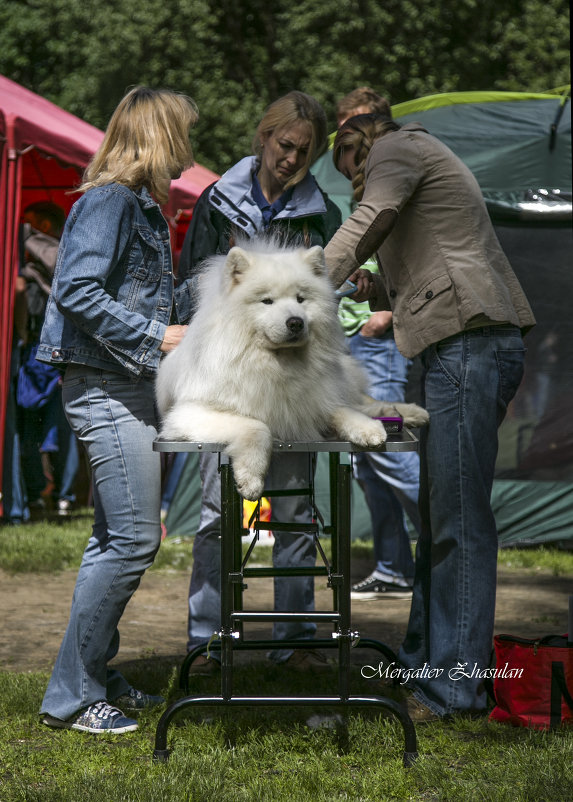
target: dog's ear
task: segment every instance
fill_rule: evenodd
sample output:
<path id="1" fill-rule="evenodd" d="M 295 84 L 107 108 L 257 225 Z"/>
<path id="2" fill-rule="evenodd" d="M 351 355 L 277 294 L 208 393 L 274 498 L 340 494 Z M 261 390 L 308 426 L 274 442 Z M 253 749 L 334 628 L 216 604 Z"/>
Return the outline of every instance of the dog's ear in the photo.
<path id="1" fill-rule="evenodd" d="M 314 246 L 309 249 L 304 249 L 302 252 L 302 260 L 307 263 L 313 272 L 317 275 L 324 276 L 327 272 L 323 248 L 319 246 Z"/>
<path id="2" fill-rule="evenodd" d="M 233 285 L 240 283 L 244 275 L 250 267 L 252 262 L 247 252 L 238 246 L 234 246 L 230 250 L 227 256 L 225 264 L 225 270 Z"/>

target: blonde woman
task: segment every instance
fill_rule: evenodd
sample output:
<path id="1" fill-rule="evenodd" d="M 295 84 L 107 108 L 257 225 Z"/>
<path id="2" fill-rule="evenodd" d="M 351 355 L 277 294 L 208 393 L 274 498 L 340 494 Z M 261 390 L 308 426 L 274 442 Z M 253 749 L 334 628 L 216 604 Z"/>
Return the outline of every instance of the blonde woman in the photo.
<path id="1" fill-rule="evenodd" d="M 134 689 L 120 673 L 107 667 L 119 648 L 118 621 L 145 571 L 152 563 L 160 542 L 160 461 L 152 449 L 157 424 L 154 406 L 154 378 L 161 355 L 173 349 L 182 338 L 189 309 L 189 294 L 185 285 L 174 291 L 168 226 L 159 206 L 166 201 L 171 180 L 193 163 L 188 133 L 199 115 L 192 100 L 175 92 L 137 87 L 128 92 L 113 114 L 102 144 L 85 173 L 81 198 L 73 205 L 63 233 L 37 358 L 64 369 L 63 402 L 69 423 L 86 450 L 91 467 L 95 511 L 93 529 L 78 575 L 67 628 L 41 708 L 44 724 L 94 733 L 123 733 L 137 729 L 137 721 L 123 714 L 161 703 L 162 699 Z M 179 323 L 170 326 L 173 309 Z"/>

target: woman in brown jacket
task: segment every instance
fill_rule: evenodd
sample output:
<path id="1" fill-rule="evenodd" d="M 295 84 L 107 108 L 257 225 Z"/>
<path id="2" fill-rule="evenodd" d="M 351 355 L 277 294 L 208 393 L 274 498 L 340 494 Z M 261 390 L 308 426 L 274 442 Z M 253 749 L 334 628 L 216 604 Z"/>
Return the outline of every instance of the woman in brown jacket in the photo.
<path id="1" fill-rule="evenodd" d="M 487 703 L 481 673 L 488 666 L 492 644 L 496 588 L 497 532 L 490 500 L 498 444 L 496 432 L 521 381 L 525 353 L 521 334 L 536 323 L 526 298 L 495 236 L 479 186 L 471 172 L 447 147 L 415 123 L 402 127 L 375 114 L 353 116 L 339 130 L 334 145 L 335 166 L 352 180 L 358 205 L 324 250 L 334 284 L 339 285 L 349 276 L 359 284 L 358 299 L 369 297 L 374 309 L 392 309 L 395 340 L 404 357 L 420 355 L 423 363 L 422 402 L 430 412 L 430 423 L 421 438 L 420 510 L 423 528 L 417 546 L 413 599 L 406 636 L 398 657 L 411 693 L 406 700 L 413 720 L 426 720 L 458 713 L 483 713 Z M 380 276 L 356 269 L 375 252 L 380 264 Z"/>

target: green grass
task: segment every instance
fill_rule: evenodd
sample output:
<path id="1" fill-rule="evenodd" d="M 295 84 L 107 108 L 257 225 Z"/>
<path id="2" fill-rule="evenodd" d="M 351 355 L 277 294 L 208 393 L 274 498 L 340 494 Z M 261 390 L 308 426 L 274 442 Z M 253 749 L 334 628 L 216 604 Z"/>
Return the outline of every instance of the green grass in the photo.
<path id="1" fill-rule="evenodd" d="M 92 512 L 87 509 L 78 512 L 68 519 L 56 521 L 42 521 L 17 527 L 3 527 L 0 531 L 0 568 L 10 573 L 28 572 L 33 573 L 51 572 L 75 568 L 79 566 L 86 543 L 91 531 Z M 502 569 L 525 571 L 533 573 L 546 571 L 556 576 L 573 576 L 573 551 L 565 551 L 545 546 L 528 549 L 500 549 L 499 554 L 499 565 Z M 191 550 L 192 538 L 168 538 L 162 544 L 151 570 L 171 569 L 176 570 L 189 570 L 192 563 Z M 357 559 L 372 559 L 372 541 L 357 540 L 352 542 L 352 558 Z M 257 552 L 257 562 L 264 560 L 270 561 L 271 549 L 259 548 Z M 324 550 L 329 555 L 329 542 L 327 538 L 323 543 Z"/>
<path id="2" fill-rule="evenodd" d="M 348 723 L 348 748 L 342 751 L 333 730 L 312 730 L 305 724 L 305 714 L 294 710 L 234 711 L 231 717 L 209 714 L 210 720 L 203 722 L 197 712 L 172 724 L 167 734 L 171 755 L 166 763 L 153 762 L 154 734 L 160 711 L 142 714 L 138 732 L 121 736 L 92 736 L 70 731 L 52 731 L 39 723 L 36 715 L 48 675 L 0 673 L 0 799 L 4 802 L 54 802 L 96 799 L 100 802 L 252 801 L 371 800 L 432 800 L 514 802 L 525 800 L 569 800 L 573 798 L 573 730 L 543 733 L 491 723 L 486 720 L 418 725 L 419 758 L 409 770 L 402 766 L 403 738 L 401 728 L 394 720 L 366 715 L 350 715 Z M 174 697 L 175 667 L 150 661 L 146 667 L 133 668 L 130 680 Z M 242 677 L 251 693 L 275 679 L 262 664 Z"/>
<path id="3" fill-rule="evenodd" d="M 308 728 L 306 720 L 315 708 L 260 708 L 219 713 L 203 707 L 205 722 L 196 708 L 171 724 L 168 731 L 169 761 L 159 764 L 152 759 L 155 731 L 161 710 L 142 714 L 138 732 L 120 736 L 92 736 L 69 731 L 53 731 L 40 724 L 37 714 L 49 674 L 0 672 L 0 802 L 203 802 L 268 802 L 423 800 L 509 802 L 569 802 L 573 797 L 573 727 L 547 733 L 500 725 L 485 719 L 435 723 L 417 726 L 419 758 L 409 770 L 402 767 L 403 735 L 398 721 L 368 712 L 348 716 L 348 747 L 344 749 L 333 730 Z M 90 531 L 91 518 L 87 511 L 61 523 L 39 523 L 17 528 L 3 527 L 0 539 L 0 566 L 11 573 L 76 569 Z M 236 688 L 239 694 L 289 693 L 332 693 L 336 686 L 334 676 L 317 681 L 262 662 L 237 669 Z M 120 666 L 133 685 L 177 699 L 177 665 L 168 659 L 152 655 Z M 573 554 L 548 548 L 500 551 L 500 565 L 507 570 L 573 575 Z M 168 540 L 163 542 L 153 570 L 190 570 L 191 540 Z M 219 694 L 217 679 L 194 680 L 193 693 Z M 377 694 L 376 688 L 355 674 L 352 680 L 352 693 Z M 354 558 L 371 556 L 371 543 L 357 542 L 351 547 Z M 270 550 L 260 548 L 258 555 L 269 558 Z"/>
<path id="4" fill-rule="evenodd" d="M 0 568 L 10 573 L 47 573 L 78 568 L 88 539 L 91 533 L 93 511 L 86 509 L 78 512 L 66 519 L 54 521 L 46 520 L 15 527 L 4 526 L 0 531 Z M 189 570 L 192 563 L 191 550 L 192 540 L 168 539 L 162 545 L 151 570 L 171 569 Z"/>

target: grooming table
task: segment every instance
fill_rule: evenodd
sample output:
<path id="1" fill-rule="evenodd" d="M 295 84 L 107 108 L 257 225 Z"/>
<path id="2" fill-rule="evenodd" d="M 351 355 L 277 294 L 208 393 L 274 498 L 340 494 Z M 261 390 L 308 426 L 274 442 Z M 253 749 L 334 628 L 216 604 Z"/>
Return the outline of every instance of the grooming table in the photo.
<path id="1" fill-rule="evenodd" d="M 157 725 L 154 754 L 156 760 L 168 760 L 167 730 L 174 717 L 184 709 L 197 706 L 241 707 L 293 705 L 338 708 L 379 707 L 399 718 L 404 734 L 404 766 L 410 765 L 417 757 L 416 736 L 414 726 L 404 706 L 384 696 L 355 696 L 350 694 L 350 649 L 360 647 L 375 648 L 391 661 L 396 659 L 394 651 L 378 641 L 363 638 L 351 629 L 350 529 L 351 465 L 342 463 L 340 456 L 373 449 L 361 449 L 348 442 L 335 441 L 289 442 L 275 441 L 272 453 L 306 452 L 310 455 L 320 452 L 329 453 L 330 524 L 326 525 L 314 502 L 314 482 L 311 475 L 310 487 L 287 491 L 263 491 L 266 497 L 283 494 L 308 495 L 316 523 L 260 522 L 258 504 L 249 525 L 256 532 L 244 558 L 242 554 L 243 516 L 242 499 L 236 490 L 230 462 L 224 453 L 224 446 L 216 443 L 156 440 L 153 449 L 162 452 L 214 452 L 220 454 L 221 496 L 221 626 L 219 640 L 209 643 L 210 650 L 221 651 L 221 694 L 217 696 L 186 696 L 171 704 L 162 715 Z M 326 696 L 236 696 L 233 691 L 233 654 L 235 650 L 280 648 L 338 649 L 338 694 Z M 243 611 L 244 582 L 247 578 L 302 575 L 325 576 L 333 594 L 333 610 L 308 612 Z M 280 529 L 312 532 L 324 565 L 311 567 L 274 568 L 249 567 L 248 562 L 261 530 Z M 305 640 L 253 640 L 243 638 L 244 622 L 272 622 L 297 620 L 332 623 L 332 638 Z M 399 452 L 417 450 L 418 440 L 405 427 L 400 433 L 390 433 L 380 451 Z M 188 673 L 193 660 L 207 648 L 206 642 L 189 652 L 180 669 L 180 687 L 188 693 Z M 319 532 L 331 536 L 331 559 L 326 557 L 318 536 Z"/>

